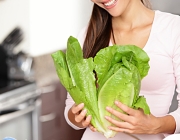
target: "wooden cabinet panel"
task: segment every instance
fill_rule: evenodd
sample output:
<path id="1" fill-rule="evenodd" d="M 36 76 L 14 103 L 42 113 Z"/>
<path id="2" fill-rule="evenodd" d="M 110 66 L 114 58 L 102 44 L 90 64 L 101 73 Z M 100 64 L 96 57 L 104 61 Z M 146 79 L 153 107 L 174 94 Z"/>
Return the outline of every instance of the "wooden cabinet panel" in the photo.
<path id="1" fill-rule="evenodd" d="M 55 116 L 55 118 L 51 120 L 44 122 L 42 122 L 42 140 L 46 139 L 47 138 L 54 136 L 56 131 L 60 131 L 60 129 L 58 125 L 57 124 L 58 120 L 59 121 L 57 116 Z"/>
<path id="2" fill-rule="evenodd" d="M 57 81 L 50 86 L 48 87 L 54 87 L 54 89 L 54 90 L 49 90 L 49 92 L 42 94 L 41 98 L 42 100 L 42 115 L 40 118 L 42 122 L 42 140 L 80 140 L 84 131 L 85 130 L 75 130 L 68 125 L 64 117 L 65 100 L 66 100 L 67 93 L 65 89 L 60 83 L 61 82 Z M 52 89 L 53 89 L 53 88 L 49 88 Z"/>

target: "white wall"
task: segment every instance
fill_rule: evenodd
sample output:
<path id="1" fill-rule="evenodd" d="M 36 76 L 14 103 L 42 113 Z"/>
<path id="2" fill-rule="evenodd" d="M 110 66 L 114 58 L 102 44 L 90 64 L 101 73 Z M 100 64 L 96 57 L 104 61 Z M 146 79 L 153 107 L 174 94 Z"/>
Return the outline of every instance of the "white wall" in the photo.
<path id="1" fill-rule="evenodd" d="M 25 32 L 26 38 L 21 45 L 24 51 L 28 53 L 32 56 L 36 56 L 44 54 L 53 52 L 59 49 L 65 49 L 67 40 L 70 35 L 75 36 L 77 35 L 81 28 L 87 24 L 91 13 L 92 7 L 92 2 L 89 0 L 73 0 L 69 1 L 65 0 L 5 0 L 0 2 L 0 41 L 2 41 L 7 34 L 17 25 L 23 28 Z"/>
<path id="2" fill-rule="evenodd" d="M 2 42 L 7 35 L 16 27 L 18 26 L 22 28 L 22 29 L 25 33 L 25 40 L 23 40 L 19 46 L 16 47 L 19 49 L 24 48 L 28 48 L 29 46 L 29 17 L 28 13 L 29 9 L 29 5 L 28 0 L 2 0 L 4 1 L 0 1 L 0 43 L 2 43 Z"/>
<path id="3" fill-rule="evenodd" d="M 30 24 L 31 48 L 30 53 L 34 55 L 39 55 L 36 53 L 41 52 L 45 53 L 59 49 L 65 49 L 67 40 L 70 35 L 76 36 L 82 27 L 86 25 L 90 16 L 92 4 L 89 0 L 73 0 L 69 1 L 65 0 L 31 0 L 30 3 L 31 10 L 30 13 Z"/>
<path id="4" fill-rule="evenodd" d="M 166 12 L 170 12 L 171 13 L 180 15 L 180 0 L 150 0 L 150 1 L 152 5 L 153 9 L 160 10 Z"/>

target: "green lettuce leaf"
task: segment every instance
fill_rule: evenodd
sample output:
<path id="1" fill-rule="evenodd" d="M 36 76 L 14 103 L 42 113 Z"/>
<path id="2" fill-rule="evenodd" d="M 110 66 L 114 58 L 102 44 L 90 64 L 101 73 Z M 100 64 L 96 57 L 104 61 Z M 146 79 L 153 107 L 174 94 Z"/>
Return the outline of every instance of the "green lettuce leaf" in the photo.
<path id="1" fill-rule="evenodd" d="M 146 102 L 145 98 L 139 96 L 140 89 L 141 85 L 141 79 L 147 75 L 149 69 L 149 65 L 148 64 L 149 58 L 145 52 L 141 49 L 136 46 L 130 45 L 123 46 L 113 45 L 115 46 L 110 46 L 99 51 L 96 55 L 94 59 L 95 66 L 95 70 L 97 74 L 98 82 L 97 80 L 98 86 L 98 104 L 100 111 L 100 117 L 102 121 L 103 119 L 104 125 L 103 123 L 104 128 L 106 128 L 111 125 L 105 118 L 104 120 L 104 116 L 110 116 L 117 119 L 117 118 L 113 116 L 108 112 L 104 109 L 108 106 L 112 107 L 113 108 L 122 112 L 122 110 L 121 110 L 114 105 L 114 101 L 117 100 L 130 107 L 135 109 L 142 108 L 146 114 L 149 114 L 150 112 L 149 108 Z M 110 132 L 109 130 L 105 130 L 109 132 L 105 134 L 108 137 L 114 136 L 116 132 Z"/>
<path id="2" fill-rule="evenodd" d="M 92 122 L 91 122 L 100 132 L 104 132 L 103 128 L 102 127 L 102 123 L 100 119 L 99 118 L 99 114 L 98 103 L 96 86 L 95 81 L 95 75 L 93 71 L 94 69 L 94 65 L 93 58 L 83 59 L 83 54 L 79 43 L 77 39 L 70 37 L 68 40 L 66 53 L 61 52 L 63 51 L 58 51 L 52 54 L 52 58 L 53 58 L 57 73 L 62 84 L 67 90 L 72 97 L 76 104 L 83 103 L 85 104 L 85 108 L 83 108 L 87 110 L 87 115 L 91 115 L 92 117 Z"/>
<path id="3" fill-rule="evenodd" d="M 124 104 L 132 108 L 137 109 L 142 108 L 145 114 L 150 114 L 150 110 L 145 98 L 139 95 L 141 84 L 141 80 L 148 74 L 149 66 L 149 57 L 143 50 L 138 47 L 133 45 L 129 45 L 121 46 L 117 45 L 109 46 L 99 51 L 94 58 L 91 57 L 87 59 L 83 58 L 83 53 L 80 45 L 77 39 L 71 36 L 70 36 L 67 43 L 67 49 L 65 53 L 60 50 L 52 54 L 57 73 L 62 84 L 67 90 L 75 102 L 76 104 L 83 103 L 85 104 L 85 109 L 87 109 L 87 114 L 92 116 L 91 122 L 94 127 L 107 138 L 114 137 L 116 132 L 109 130 L 108 126 L 113 125 L 104 118 L 105 114 L 115 119 L 119 119 L 108 112 L 104 109 L 109 106 L 123 113 L 125 113 L 116 106 L 114 105 L 114 101 L 118 100 Z"/>

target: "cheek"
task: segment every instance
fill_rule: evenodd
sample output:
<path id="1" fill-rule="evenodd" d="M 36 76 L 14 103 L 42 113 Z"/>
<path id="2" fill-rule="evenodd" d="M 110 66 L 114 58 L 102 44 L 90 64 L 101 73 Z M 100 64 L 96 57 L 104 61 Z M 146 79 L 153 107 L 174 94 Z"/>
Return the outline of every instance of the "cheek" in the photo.
<path id="1" fill-rule="evenodd" d="M 94 2 L 92 3 L 97 4 L 96 0 L 91 0 L 91 2 Z"/>
<path id="2" fill-rule="evenodd" d="M 104 9 L 104 5 L 102 3 L 98 2 L 95 0 L 91 0 L 93 3 Z"/>

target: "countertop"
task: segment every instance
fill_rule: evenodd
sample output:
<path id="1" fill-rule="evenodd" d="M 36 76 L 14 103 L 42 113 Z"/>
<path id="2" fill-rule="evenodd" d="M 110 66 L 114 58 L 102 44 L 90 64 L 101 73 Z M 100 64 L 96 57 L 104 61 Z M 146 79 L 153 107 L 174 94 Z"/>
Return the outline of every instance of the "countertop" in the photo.
<path id="1" fill-rule="evenodd" d="M 51 56 L 51 54 L 44 54 L 46 55 L 42 55 L 37 57 L 32 58 L 35 60 L 33 60 L 34 62 L 33 66 L 34 72 L 34 77 L 37 84 L 37 86 L 41 87 L 44 86 L 48 85 L 54 82 L 55 81 L 59 81 L 58 75 L 57 75 L 54 64 L 53 60 Z"/>

